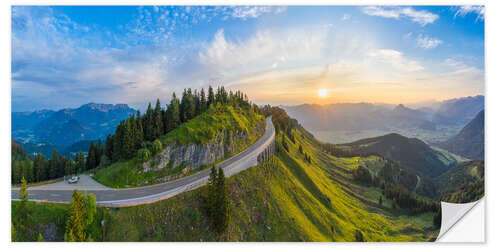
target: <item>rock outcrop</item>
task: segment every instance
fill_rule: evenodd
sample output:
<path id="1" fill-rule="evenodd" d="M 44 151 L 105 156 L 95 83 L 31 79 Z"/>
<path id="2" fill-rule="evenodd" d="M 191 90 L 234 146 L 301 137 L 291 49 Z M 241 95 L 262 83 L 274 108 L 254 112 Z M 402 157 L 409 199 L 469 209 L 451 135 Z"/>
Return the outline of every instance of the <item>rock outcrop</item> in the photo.
<path id="1" fill-rule="evenodd" d="M 205 145 L 202 145 L 191 143 L 185 145 L 181 145 L 177 143 L 173 143 L 167 146 L 151 160 L 142 164 L 144 172 L 161 170 L 166 167 L 173 168 L 185 164 L 187 170 L 195 170 L 205 165 L 211 164 L 228 156 L 238 152 L 245 148 L 253 142 L 250 138 L 259 138 L 263 133 L 265 128 L 265 124 L 263 121 L 251 131 L 250 135 L 245 131 L 240 131 L 233 133 L 230 131 L 222 131 L 211 141 Z"/>

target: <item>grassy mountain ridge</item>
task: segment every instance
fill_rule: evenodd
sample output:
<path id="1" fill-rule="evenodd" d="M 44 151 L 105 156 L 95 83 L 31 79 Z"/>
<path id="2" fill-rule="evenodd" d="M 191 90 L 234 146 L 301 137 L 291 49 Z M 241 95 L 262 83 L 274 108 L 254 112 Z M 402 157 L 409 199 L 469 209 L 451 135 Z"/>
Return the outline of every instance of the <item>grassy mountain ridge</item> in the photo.
<path id="1" fill-rule="evenodd" d="M 390 158 L 398 162 L 405 167 L 412 169 L 426 176 L 433 177 L 437 176 L 443 173 L 458 162 L 442 152 L 433 149 L 422 141 L 415 138 L 408 138 L 395 133 L 391 133 L 383 136 L 364 139 L 345 144 L 339 144 L 338 146 L 352 152 L 359 152 L 367 154 L 373 153 Z"/>
<path id="2" fill-rule="evenodd" d="M 164 135 L 159 138 L 164 148 L 174 143 L 177 145 L 185 145 L 191 143 L 200 145 L 204 145 L 211 142 L 223 132 L 232 134 L 243 133 L 247 135 L 248 140 L 234 141 L 228 141 L 226 137 L 225 143 L 231 143 L 235 150 L 232 154 L 225 154 L 226 158 L 242 150 L 256 141 L 261 134 L 258 134 L 253 130 L 264 121 L 264 117 L 261 115 L 252 111 L 252 109 L 234 108 L 230 106 L 219 106 L 201 114 L 189 121 L 182 124 L 177 128 Z M 158 171 L 151 171 L 145 172 L 138 157 L 133 157 L 132 159 L 123 161 L 116 162 L 105 168 L 99 169 L 94 177 L 98 182 L 111 187 L 119 188 L 131 186 L 139 186 L 148 185 L 164 181 L 167 176 L 177 178 L 195 173 L 195 171 L 184 169 L 188 167 L 190 163 L 186 162 L 176 168 L 168 166 Z M 218 162 L 223 159 L 217 159 Z"/>
<path id="3" fill-rule="evenodd" d="M 234 108 L 231 106 L 219 105 L 213 109 L 210 109 L 206 112 L 200 115 L 188 122 L 183 124 L 179 127 L 163 136 L 159 138 L 165 146 L 173 142 L 184 144 L 192 143 L 199 144 L 205 144 L 212 140 L 223 131 L 230 131 L 234 133 L 239 132 L 250 134 L 251 130 L 256 127 L 259 123 L 263 121 L 264 117 L 256 113 L 251 109 L 246 110 L 241 108 Z"/>
<path id="4" fill-rule="evenodd" d="M 484 161 L 480 160 L 470 161 L 464 162 L 451 169 L 436 179 L 436 183 L 439 185 L 441 200 L 449 202 L 459 203 L 463 203 L 475 201 L 483 197 L 484 195 Z"/>

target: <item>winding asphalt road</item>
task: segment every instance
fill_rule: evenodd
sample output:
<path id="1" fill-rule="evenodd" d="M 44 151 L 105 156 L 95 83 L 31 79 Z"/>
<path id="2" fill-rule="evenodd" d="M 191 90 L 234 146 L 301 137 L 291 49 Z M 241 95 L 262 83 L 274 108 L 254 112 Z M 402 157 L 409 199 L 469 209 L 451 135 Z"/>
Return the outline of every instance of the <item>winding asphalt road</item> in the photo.
<path id="1" fill-rule="evenodd" d="M 96 201 L 97 205 L 102 206 L 121 207 L 138 205 L 150 203 L 169 198 L 183 192 L 191 190 L 201 186 L 207 183 L 210 169 L 206 169 L 192 175 L 164 183 L 144 187 L 121 189 L 114 189 L 98 185 L 84 186 L 79 186 L 62 185 L 62 183 L 58 185 L 52 184 L 32 188 L 28 188 L 28 198 L 33 201 L 66 203 L 70 203 L 73 191 L 73 189 L 83 190 L 87 190 L 87 193 L 92 193 L 96 195 Z M 226 177 L 234 175 L 250 167 L 257 165 L 257 159 L 258 155 L 274 142 L 275 132 L 270 116 L 266 120 L 266 126 L 264 134 L 253 144 L 241 152 L 233 156 L 218 164 L 217 167 L 223 167 Z M 11 189 L 11 196 L 12 200 L 19 200 L 19 188 Z"/>

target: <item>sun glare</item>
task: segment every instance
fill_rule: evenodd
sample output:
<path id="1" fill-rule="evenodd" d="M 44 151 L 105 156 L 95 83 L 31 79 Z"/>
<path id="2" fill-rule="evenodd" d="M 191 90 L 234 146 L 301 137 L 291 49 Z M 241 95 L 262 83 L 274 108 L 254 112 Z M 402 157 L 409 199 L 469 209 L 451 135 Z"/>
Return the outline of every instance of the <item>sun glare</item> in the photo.
<path id="1" fill-rule="evenodd" d="M 328 93 L 326 89 L 319 89 L 318 92 L 318 96 L 321 98 L 325 98 L 327 97 L 327 93 Z"/>

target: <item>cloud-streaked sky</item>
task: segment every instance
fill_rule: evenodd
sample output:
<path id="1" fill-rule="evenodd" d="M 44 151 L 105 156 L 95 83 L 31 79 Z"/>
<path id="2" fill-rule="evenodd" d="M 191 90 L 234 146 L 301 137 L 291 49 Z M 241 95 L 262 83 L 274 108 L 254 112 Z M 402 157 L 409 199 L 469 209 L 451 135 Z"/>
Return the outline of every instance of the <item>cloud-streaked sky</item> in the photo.
<path id="1" fill-rule="evenodd" d="M 321 6 L 314 7 L 294 6 L 175 6 L 110 6 L 106 7 L 76 6 L 41 7 L 13 6 L 12 12 L 12 111 L 75 107 L 88 102 L 113 103 L 126 103 L 141 109 L 149 102 L 158 98 L 166 104 L 174 90 L 178 94 L 186 87 L 196 88 L 220 85 L 246 92 L 251 100 L 259 104 L 282 104 L 356 102 L 411 103 L 480 94 L 484 94 L 484 8 L 480 6 Z M 320 89 L 327 93 L 326 98 L 317 96 Z"/>

